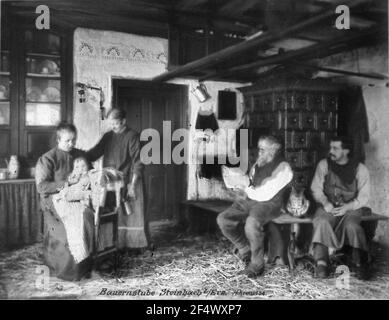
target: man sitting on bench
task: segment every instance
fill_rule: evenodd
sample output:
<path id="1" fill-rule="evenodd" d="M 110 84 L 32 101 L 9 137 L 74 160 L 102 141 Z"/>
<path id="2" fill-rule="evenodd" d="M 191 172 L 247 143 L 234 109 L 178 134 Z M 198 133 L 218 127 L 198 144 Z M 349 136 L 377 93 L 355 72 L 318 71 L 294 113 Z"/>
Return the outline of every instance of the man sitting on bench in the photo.
<path id="1" fill-rule="evenodd" d="M 242 186 L 237 191 L 240 195 L 240 199 L 236 200 L 231 207 L 219 214 L 217 218 L 217 222 L 223 234 L 227 238 L 237 247 L 240 258 L 246 263 L 246 267 L 243 271 L 248 277 L 253 278 L 262 274 L 264 270 L 264 240 L 265 236 L 264 227 L 267 223 L 281 215 L 281 208 L 284 202 L 284 194 L 293 177 L 293 173 L 291 168 L 280 153 L 281 145 L 277 139 L 271 136 L 259 137 L 258 146 L 258 157 L 254 165 L 249 172 L 250 186 Z"/>
<path id="2" fill-rule="evenodd" d="M 352 260 L 358 277 L 366 277 L 366 264 L 368 247 L 364 230 L 360 225 L 362 216 L 369 199 L 370 186 L 368 169 L 361 163 L 352 159 L 351 155 L 352 149 L 352 141 L 346 137 L 337 137 L 332 139 L 330 143 L 329 158 L 321 160 L 318 164 L 311 186 L 313 196 L 318 205 L 313 221 L 314 228 L 312 241 L 314 257 L 316 264 L 316 275 L 319 279 L 328 277 L 329 248 L 340 249 L 346 245 L 352 248 Z"/>

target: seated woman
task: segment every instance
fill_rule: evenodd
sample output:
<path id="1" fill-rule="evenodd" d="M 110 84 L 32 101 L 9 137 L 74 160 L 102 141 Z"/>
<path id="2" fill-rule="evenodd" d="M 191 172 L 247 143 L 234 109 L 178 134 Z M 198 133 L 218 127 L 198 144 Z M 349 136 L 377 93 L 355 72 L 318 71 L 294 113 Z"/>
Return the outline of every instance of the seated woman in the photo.
<path id="1" fill-rule="evenodd" d="M 69 180 L 68 178 L 73 169 L 74 159 L 85 155 L 81 150 L 74 148 L 77 136 L 77 130 L 73 125 L 66 123 L 61 123 L 57 128 L 57 146 L 41 156 L 37 163 L 36 170 L 36 181 L 37 189 L 40 195 L 41 205 L 44 215 L 44 257 L 46 265 L 50 268 L 51 275 L 66 280 L 74 281 L 90 274 L 92 264 L 89 255 L 81 261 L 76 260 L 70 251 L 66 228 L 54 205 L 53 200 L 57 198 L 57 194 L 66 186 L 70 186 L 79 182 L 80 178 L 72 175 Z M 90 252 L 93 245 L 93 211 L 85 205 L 82 214 L 83 230 L 82 230 L 85 247 L 86 252 Z"/>

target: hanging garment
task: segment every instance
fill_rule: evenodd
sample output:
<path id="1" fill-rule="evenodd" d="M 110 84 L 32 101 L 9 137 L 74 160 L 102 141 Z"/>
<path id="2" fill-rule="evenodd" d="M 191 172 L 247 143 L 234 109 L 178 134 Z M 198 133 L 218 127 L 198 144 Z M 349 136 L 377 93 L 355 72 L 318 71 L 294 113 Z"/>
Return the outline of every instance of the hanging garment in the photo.
<path id="1" fill-rule="evenodd" d="M 212 178 L 221 179 L 222 176 L 221 167 L 218 163 L 217 157 L 215 157 L 212 164 L 206 164 L 207 160 L 205 154 L 202 159 L 202 164 L 199 165 L 197 174 L 199 178 L 212 179 Z M 200 130 L 210 130 L 215 131 L 219 129 L 218 123 L 215 116 L 213 112 L 209 113 L 204 113 L 199 110 L 196 121 L 195 129 Z"/>
<path id="2" fill-rule="evenodd" d="M 213 112 L 209 113 L 210 114 L 205 113 L 201 113 L 199 110 L 197 117 L 195 127 L 195 129 L 199 129 L 204 130 L 210 129 L 214 131 L 218 130 L 219 128 L 218 123 L 215 116 Z"/>

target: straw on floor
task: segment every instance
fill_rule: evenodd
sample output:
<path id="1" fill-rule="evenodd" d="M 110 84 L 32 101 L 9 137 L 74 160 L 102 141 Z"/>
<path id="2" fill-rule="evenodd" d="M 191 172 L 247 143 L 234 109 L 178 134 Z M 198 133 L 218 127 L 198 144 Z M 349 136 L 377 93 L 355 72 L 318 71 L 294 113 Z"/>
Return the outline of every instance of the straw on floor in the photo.
<path id="1" fill-rule="evenodd" d="M 313 279 L 311 270 L 300 263 L 295 276 L 291 276 L 286 266 L 266 266 L 265 275 L 253 280 L 237 273 L 244 267 L 242 262 L 233 254 L 229 242 L 217 236 L 188 236 L 169 222 L 154 225 L 152 229 L 154 248 L 140 253 L 125 253 L 120 256 L 120 266 L 116 275 L 111 268 L 94 274 L 92 278 L 76 283 L 62 281 L 56 278 L 52 278 L 45 289 L 39 277 L 42 263 L 41 244 L 6 253 L 0 254 L 0 298 L 62 298 L 85 299 L 286 299 L 389 299 L 389 276 L 386 250 L 376 247 L 375 276 L 371 281 L 361 281 L 351 276 L 348 289 L 334 277 L 324 280 Z"/>

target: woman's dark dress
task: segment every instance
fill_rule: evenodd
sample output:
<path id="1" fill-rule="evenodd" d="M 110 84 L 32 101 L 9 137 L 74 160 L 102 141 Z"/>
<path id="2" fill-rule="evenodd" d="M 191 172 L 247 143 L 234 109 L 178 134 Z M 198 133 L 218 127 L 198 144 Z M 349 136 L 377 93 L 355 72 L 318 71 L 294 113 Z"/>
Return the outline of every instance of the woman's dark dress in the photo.
<path id="1" fill-rule="evenodd" d="M 70 252 L 68 245 L 65 228 L 54 207 L 52 200 L 52 195 L 65 185 L 66 180 L 73 168 L 73 160 L 79 156 L 86 155 L 80 150 L 74 149 L 70 152 L 66 152 L 57 148 L 53 148 L 39 158 L 36 168 L 36 179 L 37 189 L 40 195 L 42 209 L 44 216 L 44 257 L 46 265 L 50 268 L 51 275 L 66 280 L 79 280 L 90 273 L 92 264 L 90 257 L 77 264 Z M 93 247 L 93 211 L 87 208 L 84 212 L 84 236 L 89 249 Z"/>
<path id="2" fill-rule="evenodd" d="M 139 133 L 130 128 L 126 127 L 124 131 L 120 133 L 115 133 L 112 131 L 105 133 L 99 142 L 91 149 L 87 153 L 88 157 L 91 162 L 95 161 L 103 156 L 103 167 L 111 167 L 124 173 L 125 187 L 122 191 L 124 197 L 127 191 L 126 187 L 131 180 L 133 175 L 137 174 L 139 178 L 135 186 L 136 200 L 132 201 L 132 207 L 133 213 L 129 215 L 124 214 L 123 206 L 120 207 L 120 211 L 118 225 L 118 248 L 144 248 L 148 246 L 149 240 L 148 224 L 145 215 L 145 196 L 142 175 L 144 167 L 140 159 L 140 153 L 141 147 Z M 101 230 L 103 244 L 106 240 L 107 247 L 111 244 L 108 238 L 112 238 L 112 231 L 107 231 Z"/>

